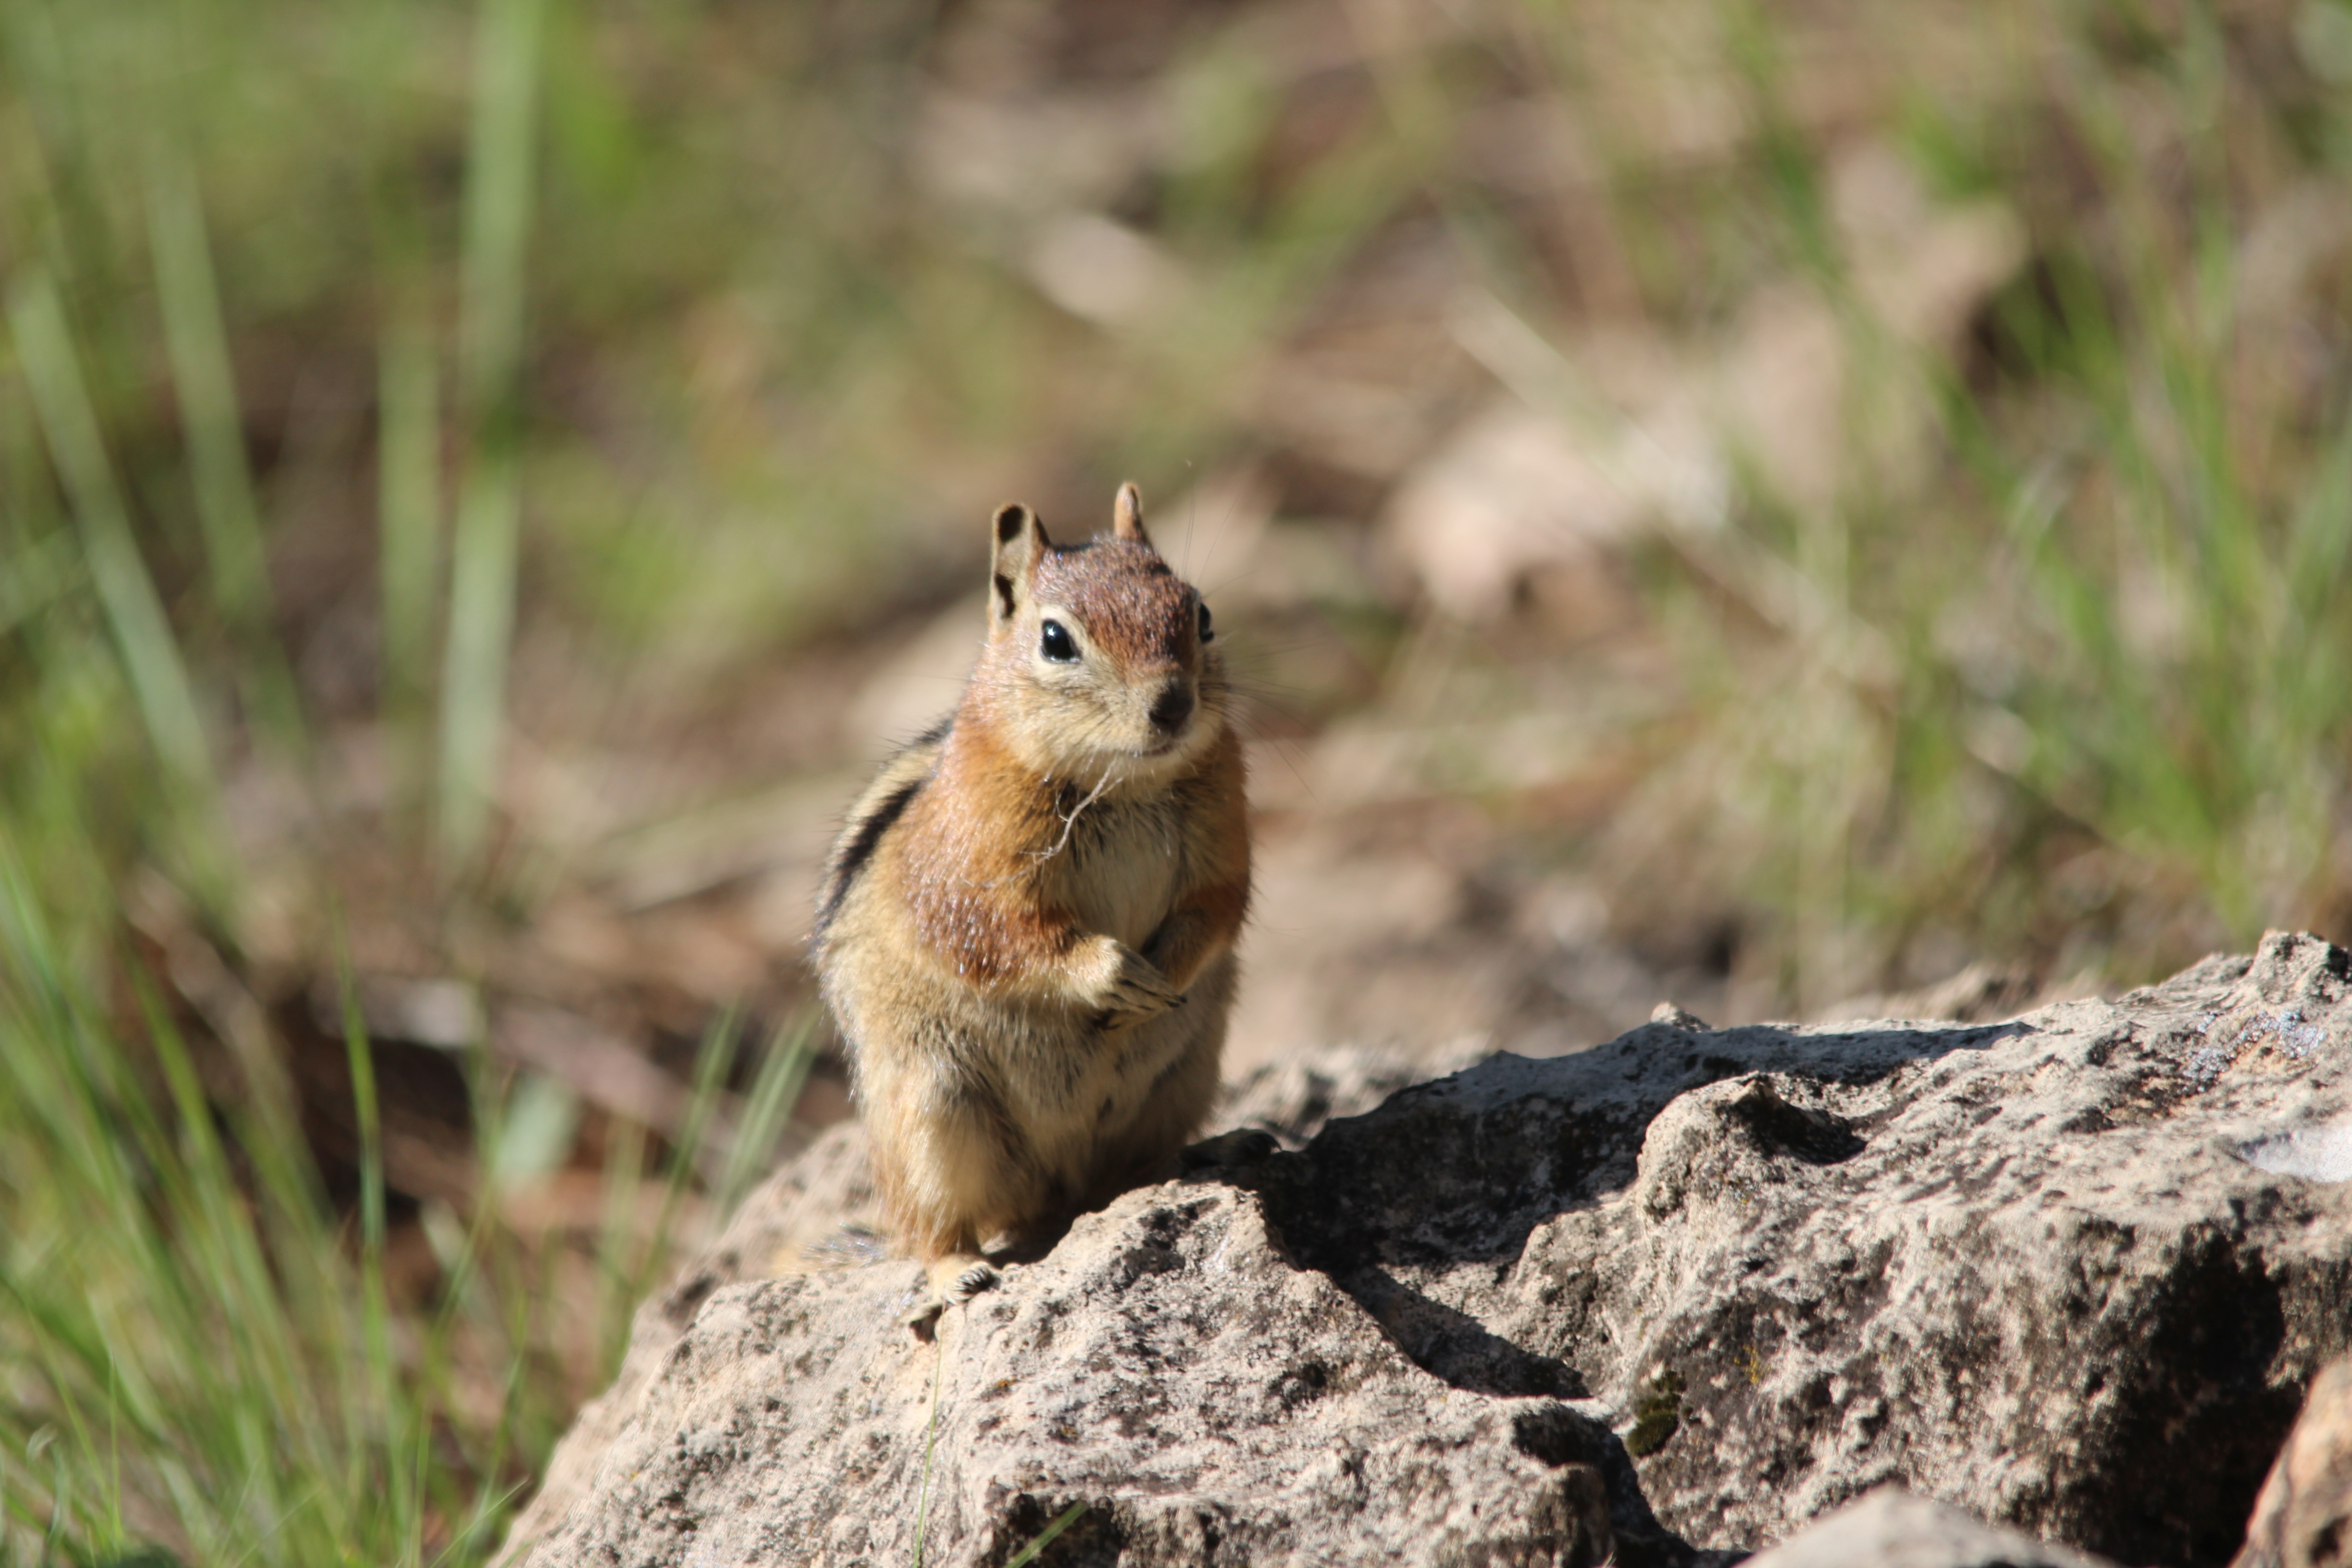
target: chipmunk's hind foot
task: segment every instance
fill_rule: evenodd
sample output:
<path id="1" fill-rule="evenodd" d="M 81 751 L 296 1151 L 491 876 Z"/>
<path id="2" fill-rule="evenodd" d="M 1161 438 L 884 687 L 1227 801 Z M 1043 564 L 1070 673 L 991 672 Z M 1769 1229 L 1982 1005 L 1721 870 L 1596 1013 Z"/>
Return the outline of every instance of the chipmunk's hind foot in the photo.
<path id="1" fill-rule="evenodd" d="M 938 1321 L 943 1313 L 947 1303 L 937 1297 L 929 1297 L 903 1314 L 900 1319 L 901 1323 L 909 1330 L 919 1342 L 929 1343 L 935 1339 Z"/>
<path id="2" fill-rule="evenodd" d="M 963 1255 L 944 1258 L 932 1266 L 930 1278 L 935 1294 L 945 1305 L 962 1305 L 978 1296 L 995 1289 L 1002 1283 L 1003 1276 L 995 1267 L 984 1259 Z"/>
<path id="3" fill-rule="evenodd" d="M 984 1259 L 959 1253 L 934 1262 L 929 1269 L 930 1289 L 929 1296 L 903 1316 L 901 1321 L 919 1339 L 928 1342 L 935 1336 L 937 1322 L 948 1307 L 966 1305 L 973 1299 L 1001 1287 L 1003 1277 L 997 1268 Z"/>

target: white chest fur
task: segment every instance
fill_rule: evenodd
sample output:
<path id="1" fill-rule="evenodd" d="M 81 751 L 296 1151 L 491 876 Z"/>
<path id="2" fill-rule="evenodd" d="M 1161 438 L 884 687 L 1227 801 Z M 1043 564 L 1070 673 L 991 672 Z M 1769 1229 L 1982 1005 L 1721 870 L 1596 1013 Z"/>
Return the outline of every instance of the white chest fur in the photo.
<path id="1" fill-rule="evenodd" d="M 1164 799 L 1129 801 L 1104 799 L 1085 807 L 1075 818 L 1067 844 L 1046 863 L 1048 899 L 1070 911 L 1083 930 L 1108 934 L 1140 950 L 1170 912 L 1181 879 L 1182 850 L 1181 823 L 1174 806 Z"/>

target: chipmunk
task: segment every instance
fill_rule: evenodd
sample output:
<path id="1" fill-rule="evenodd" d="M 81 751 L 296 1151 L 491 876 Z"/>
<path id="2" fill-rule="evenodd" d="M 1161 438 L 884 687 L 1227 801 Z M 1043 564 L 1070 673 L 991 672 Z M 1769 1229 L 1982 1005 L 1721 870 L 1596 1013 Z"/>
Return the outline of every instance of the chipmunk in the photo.
<path id="1" fill-rule="evenodd" d="M 944 721 L 890 759 L 848 815 L 821 888 L 814 946 L 824 991 L 851 1051 L 853 1095 L 871 1134 L 875 1175 L 894 1243 L 929 1264 L 930 1297 L 908 1321 L 922 1333 L 944 1308 L 992 1287 L 1000 1277 L 982 1253 L 1041 1240 L 1050 1227 L 1149 1177 L 1195 1135 L 1213 1101 L 1237 973 L 1234 947 L 1252 890 L 1244 763 L 1209 607 L 1164 562 L 1145 531 L 1139 491 L 1130 483 L 1118 491 L 1111 534 L 1056 546 L 1027 507 L 1009 504 L 993 514 L 987 637 L 958 706 Z"/>

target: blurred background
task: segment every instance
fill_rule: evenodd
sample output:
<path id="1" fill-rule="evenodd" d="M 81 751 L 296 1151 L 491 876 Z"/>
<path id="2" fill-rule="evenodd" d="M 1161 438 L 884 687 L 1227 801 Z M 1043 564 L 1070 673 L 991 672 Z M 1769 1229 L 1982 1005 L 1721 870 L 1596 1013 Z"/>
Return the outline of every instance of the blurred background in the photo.
<path id="1" fill-rule="evenodd" d="M 1139 480 L 1164 552 L 1206 593 L 1247 691 L 1261 882 L 1233 1068 L 1345 1043 L 1433 1060 L 1588 1047 L 1675 999 L 1713 1023 L 1869 1015 L 1981 1016 L 2143 983 L 2275 925 L 2351 931 L 2352 3 L 1825 0 L 187 0 L 163 7 L 0 0 L 0 1562 L 480 1562 L 574 1405 L 610 1375 L 636 1296 L 757 1177 L 848 1106 L 803 957 L 815 872 L 844 806 L 879 756 L 950 704 L 980 635 L 989 510 L 1025 499 L 1060 538 L 1107 527 L 1115 484 Z"/>

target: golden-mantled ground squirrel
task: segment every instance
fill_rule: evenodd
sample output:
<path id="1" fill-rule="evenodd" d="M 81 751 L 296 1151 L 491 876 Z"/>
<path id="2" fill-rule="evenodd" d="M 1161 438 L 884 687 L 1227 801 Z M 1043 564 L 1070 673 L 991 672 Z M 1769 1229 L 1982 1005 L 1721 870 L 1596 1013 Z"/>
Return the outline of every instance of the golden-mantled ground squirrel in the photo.
<path id="1" fill-rule="evenodd" d="M 1017 1247 L 1153 1173 L 1195 1134 L 1212 1104 L 1237 972 L 1234 947 L 1251 894 L 1244 757 L 1208 606 L 1170 568 L 1146 536 L 1138 490 L 1118 490 L 1111 535 L 1055 546 L 1027 507 L 1008 505 L 993 516 L 988 635 L 959 705 L 946 720 L 891 759 L 850 812 L 821 889 L 814 946 L 824 990 L 851 1050 L 854 1094 L 871 1133 L 875 1173 L 895 1243 L 929 1263 L 932 1300 L 911 1320 L 919 1325 L 996 1280 L 982 1248 Z"/>

